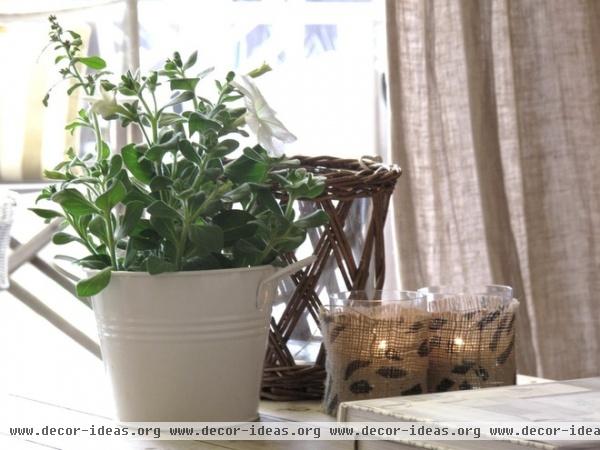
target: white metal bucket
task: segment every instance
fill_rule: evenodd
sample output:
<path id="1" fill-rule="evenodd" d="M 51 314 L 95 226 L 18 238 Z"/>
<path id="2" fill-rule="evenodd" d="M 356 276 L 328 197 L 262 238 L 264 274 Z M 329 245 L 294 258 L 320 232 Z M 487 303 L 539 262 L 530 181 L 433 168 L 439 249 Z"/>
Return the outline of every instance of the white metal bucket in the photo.
<path id="1" fill-rule="evenodd" d="M 176 421 L 181 422 L 212 421 L 251 421 L 257 418 L 262 371 L 272 305 L 277 279 L 298 270 L 313 259 L 309 258 L 282 269 L 269 266 L 233 269 L 169 273 L 157 275 L 135 272 L 113 272 L 109 286 L 92 299 L 104 362 L 112 385 L 118 420 L 130 422 Z"/>

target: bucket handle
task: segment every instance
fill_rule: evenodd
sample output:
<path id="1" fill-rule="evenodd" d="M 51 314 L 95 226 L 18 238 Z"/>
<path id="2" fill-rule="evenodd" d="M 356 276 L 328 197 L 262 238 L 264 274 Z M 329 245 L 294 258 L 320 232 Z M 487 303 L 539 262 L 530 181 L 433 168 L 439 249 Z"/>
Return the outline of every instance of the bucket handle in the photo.
<path id="1" fill-rule="evenodd" d="M 263 298 L 264 291 L 270 283 L 277 281 L 288 275 L 296 272 L 314 262 L 316 259 L 316 255 L 312 255 L 282 268 L 278 270 L 273 274 L 261 281 L 258 287 L 256 297 L 256 308 L 262 310 L 267 302 Z"/>

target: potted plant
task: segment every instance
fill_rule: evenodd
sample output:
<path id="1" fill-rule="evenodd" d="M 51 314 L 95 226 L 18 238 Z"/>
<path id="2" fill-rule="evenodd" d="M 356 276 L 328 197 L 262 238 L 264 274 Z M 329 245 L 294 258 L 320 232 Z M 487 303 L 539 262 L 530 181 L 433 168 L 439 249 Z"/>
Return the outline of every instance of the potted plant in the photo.
<path id="1" fill-rule="evenodd" d="M 216 81 L 217 95 L 212 100 L 199 93 L 199 82 L 212 71 L 195 72 L 196 52 L 184 60 L 177 52 L 165 62 L 163 69 L 144 76 L 129 71 L 115 81 L 99 56 L 81 56 L 82 40 L 76 32 L 64 30 L 52 15 L 50 19 L 50 41 L 58 55 L 55 60 L 64 79 L 71 83 L 67 93 L 82 90 L 90 102 L 66 129 L 87 128 L 95 134 L 95 151 L 83 154 L 69 148 L 66 160 L 45 175 L 56 183 L 45 188 L 38 199 L 56 204 L 58 209 L 32 208 L 43 219 L 62 218 L 68 227 L 53 236 L 54 244 L 80 243 L 89 254 L 74 261 L 87 271 L 88 277 L 77 284 L 78 296 L 92 298 L 105 365 L 113 386 L 118 418 L 125 421 L 239 421 L 255 419 L 275 279 L 300 267 L 279 268 L 282 254 L 295 250 L 305 239 L 307 228 L 324 224 L 327 219 L 322 210 L 296 219 L 293 205 L 297 199 L 314 198 L 324 190 L 323 180 L 297 167 L 298 162 L 281 155 L 280 144 L 294 139 L 265 101 L 252 80 L 271 69 L 265 65 L 240 78 L 230 71 L 223 81 Z M 119 121 L 122 126 L 139 129 L 144 139 L 112 152 L 101 131 L 100 120 Z M 241 149 L 239 136 L 247 138 L 246 126 L 253 132 L 259 144 Z M 166 89 L 170 93 L 164 104 L 159 100 Z M 274 185 L 283 195 L 273 195 Z"/>

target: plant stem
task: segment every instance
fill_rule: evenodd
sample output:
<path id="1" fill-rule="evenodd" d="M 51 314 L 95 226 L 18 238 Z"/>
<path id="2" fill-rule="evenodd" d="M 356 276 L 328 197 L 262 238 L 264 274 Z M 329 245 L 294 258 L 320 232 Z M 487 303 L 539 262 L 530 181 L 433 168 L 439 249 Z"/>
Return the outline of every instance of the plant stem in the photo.
<path id="1" fill-rule="evenodd" d="M 156 119 L 152 111 L 149 107 L 142 94 L 142 92 L 138 92 L 138 97 L 140 101 L 144 107 L 148 116 L 148 120 L 150 121 L 152 130 L 152 141 L 150 145 L 155 144 L 158 140 L 157 126 Z"/>
<path id="2" fill-rule="evenodd" d="M 188 228 L 188 224 L 189 220 L 187 213 L 187 208 L 184 208 L 184 218 L 182 224 L 182 229 L 180 237 L 179 244 L 176 249 L 176 254 L 175 263 L 177 270 L 182 270 L 182 258 L 186 241 L 187 241 Z"/>
<path id="3" fill-rule="evenodd" d="M 91 112 L 92 121 L 93 121 L 94 130 L 96 137 L 96 141 L 97 161 L 100 161 L 100 159 L 102 151 L 102 137 L 98 120 L 97 115 L 95 112 Z"/>
<path id="4" fill-rule="evenodd" d="M 86 233 L 82 232 L 75 222 L 75 221 L 70 215 L 66 214 L 65 217 L 70 226 L 74 229 L 77 234 L 82 240 L 83 241 L 85 246 L 90 252 L 90 253 L 94 255 L 98 253 L 94 247 L 88 240 L 88 235 L 87 237 Z"/>
<path id="5" fill-rule="evenodd" d="M 288 200 L 288 202 L 286 206 L 285 214 L 286 218 L 290 219 L 291 220 L 292 219 L 293 207 L 295 200 L 295 199 L 293 196 L 289 195 Z"/>
<path id="6" fill-rule="evenodd" d="M 152 144 L 152 142 L 149 137 L 145 129 L 145 128 L 141 122 L 142 121 L 138 122 L 138 125 L 141 131 L 145 138 L 148 145 L 149 146 L 153 145 Z"/>
<path id="7" fill-rule="evenodd" d="M 118 261 L 116 255 L 114 235 L 114 231 L 112 223 L 112 215 L 109 209 L 105 213 L 104 217 L 106 222 L 107 240 L 108 240 L 107 244 L 109 248 L 109 251 L 112 265 L 115 270 L 119 270 Z"/>
<path id="8" fill-rule="evenodd" d="M 251 198 L 245 208 L 246 211 L 251 212 L 257 201 L 258 197 L 255 193 L 251 194 Z"/>
<path id="9" fill-rule="evenodd" d="M 77 79 L 82 86 L 86 94 L 92 96 L 92 89 L 88 84 L 84 82 L 83 78 L 80 73 L 76 66 L 73 62 L 73 55 L 67 46 L 61 41 L 65 49 L 68 58 L 71 63 L 72 73 Z M 92 118 L 95 136 L 96 138 L 96 144 L 97 160 L 100 160 L 100 156 L 102 151 L 102 138 L 99 124 L 96 112 L 90 111 L 90 114 Z"/>

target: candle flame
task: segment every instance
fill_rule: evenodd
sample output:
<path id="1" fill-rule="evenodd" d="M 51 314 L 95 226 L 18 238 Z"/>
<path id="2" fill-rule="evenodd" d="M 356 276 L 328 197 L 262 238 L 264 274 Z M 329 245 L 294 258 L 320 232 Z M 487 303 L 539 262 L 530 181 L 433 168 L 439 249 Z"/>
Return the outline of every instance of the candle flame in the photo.
<path id="1" fill-rule="evenodd" d="M 464 344 L 464 340 L 462 338 L 458 337 L 454 339 L 454 344 L 457 346 L 462 347 Z"/>
<path id="2" fill-rule="evenodd" d="M 385 340 L 381 340 L 378 345 L 378 349 L 381 350 L 386 350 L 387 346 L 387 341 Z"/>

